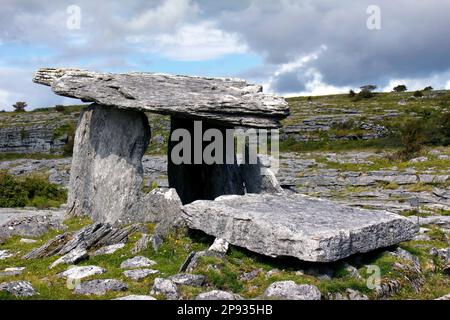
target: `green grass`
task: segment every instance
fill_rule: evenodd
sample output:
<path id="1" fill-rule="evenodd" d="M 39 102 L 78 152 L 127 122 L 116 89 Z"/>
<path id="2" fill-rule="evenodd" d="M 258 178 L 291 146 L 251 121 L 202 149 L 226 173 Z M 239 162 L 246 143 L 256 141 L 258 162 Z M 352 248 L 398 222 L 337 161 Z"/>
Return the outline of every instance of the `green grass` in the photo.
<path id="1" fill-rule="evenodd" d="M 324 296 L 330 293 L 344 292 L 348 288 L 355 289 L 372 298 L 376 297 L 375 292 L 367 287 L 366 282 L 370 275 L 367 271 L 367 265 L 376 265 L 381 269 L 382 282 L 395 279 L 402 283 L 402 290 L 391 299 L 417 299 L 424 298 L 431 299 L 444 295 L 450 287 L 448 277 L 442 274 L 442 263 L 437 259 L 433 259 L 437 266 L 435 270 L 426 266 L 431 258 L 429 251 L 430 246 L 439 248 L 447 246 L 445 236 L 439 229 L 431 227 L 430 235 L 431 241 L 413 241 L 402 243 L 403 248 L 418 256 L 424 271 L 425 281 L 423 293 L 416 293 L 404 278 L 405 273 L 392 267 L 396 262 L 407 263 L 381 250 L 356 257 L 349 257 L 343 261 L 330 264 L 335 270 L 335 276 L 330 280 L 320 280 L 311 275 L 296 272 L 315 265 L 292 259 L 275 259 L 259 255 L 246 250 L 231 246 L 229 253 L 223 258 L 207 256 L 202 258 L 194 273 L 206 275 L 208 287 L 196 288 L 185 286 L 179 287 L 183 299 L 191 299 L 203 291 L 215 289 L 225 290 L 239 294 L 246 298 L 256 298 L 262 295 L 268 286 L 275 281 L 291 280 L 299 284 L 312 284 L 317 286 Z M 130 251 L 142 234 L 138 233 L 130 234 L 129 241 L 124 248 L 110 255 L 96 256 L 78 265 L 96 265 L 107 269 L 106 273 L 92 277 L 98 279 L 114 278 L 126 282 L 130 288 L 125 292 L 115 292 L 100 296 L 78 296 L 68 287 L 66 281 L 57 277 L 58 273 L 66 269 L 67 265 L 60 265 L 51 270 L 47 267 L 58 257 L 30 260 L 22 260 L 20 257 L 32 249 L 41 245 L 59 233 L 52 231 L 40 238 L 36 244 L 25 244 L 20 242 L 20 237 L 15 237 L 8 240 L 0 248 L 17 253 L 14 257 L 0 261 L 0 270 L 12 266 L 22 266 L 27 268 L 23 275 L 1 278 L 1 282 L 20 280 L 30 281 L 40 295 L 29 299 L 109 299 L 131 294 L 148 295 L 155 277 L 168 277 L 177 273 L 179 268 L 190 252 L 204 250 L 212 243 L 212 238 L 198 232 L 186 232 L 179 230 L 168 236 L 161 248 L 156 252 L 150 248 L 139 254 L 158 262 L 153 268 L 159 270 L 161 274 L 151 276 L 141 281 L 133 281 L 124 277 L 120 268 L 121 262 L 133 256 Z M 90 223 L 89 219 L 73 218 L 65 222 L 69 231 L 74 231 Z M 361 279 L 352 278 L 345 268 L 344 261 L 353 265 L 360 271 Z M 248 281 L 240 280 L 240 274 L 258 269 L 263 270 L 255 278 Z M 13 299 L 15 298 L 0 292 L 0 299 Z M 267 272 L 271 270 L 278 270 L 268 277 Z M 153 230 L 154 226 L 149 224 L 148 229 Z"/>

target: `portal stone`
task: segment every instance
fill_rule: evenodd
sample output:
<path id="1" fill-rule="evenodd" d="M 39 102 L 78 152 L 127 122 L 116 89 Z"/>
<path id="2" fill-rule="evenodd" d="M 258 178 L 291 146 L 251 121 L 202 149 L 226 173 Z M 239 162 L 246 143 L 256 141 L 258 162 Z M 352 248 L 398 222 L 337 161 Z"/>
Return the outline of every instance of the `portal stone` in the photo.
<path id="1" fill-rule="evenodd" d="M 150 129 L 147 118 L 144 113 L 139 111 L 118 109 L 94 104 L 83 111 L 76 131 L 74 151 L 69 189 L 69 198 L 68 202 L 69 214 L 76 216 L 83 215 L 89 215 L 93 220 L 108 223 L 114 223 L 120 220 L 124 212 L 129 212 L 139 199 L 142 181 L 143 170 L 141 161 L 150 140 Z"/>
<path id="2" fill-rule="evenodd" d="M 227 153 L 225 140 L 227 127 L 216 125 L 203 121 L 202 124 L 201 138 L 206 130 L 211 129 L 218 129 L 224 138 L 222 164 L 206 164 L 202 156 L 200 165 L 194 163 L 195 146 L 194 139 L 198 138 L 194 133 L 194 120 L 171 117 L 171 136 L 174 131 L 180 129 L 184 129 L 188 131 L 191 137 L 190 150 L 191 157 L 189 163 L 175 164 L 172 158 L 172 151 L 175 145 L 183 141 L 176 142 L 169 138 L 168 159 L 168 178 L 170 187 L 175 188 L 183 204 L 189 203 L 198 200 L 213 200 L 217 197 L 223 195 L 242 195 L 245 193 L 243 181 L 237 161 L 233 149 L 231 156 L 233 164 L 227 164 Z M 202 154 L 206 146 L 211 142 L 203 142 L 201 148 Z"/>

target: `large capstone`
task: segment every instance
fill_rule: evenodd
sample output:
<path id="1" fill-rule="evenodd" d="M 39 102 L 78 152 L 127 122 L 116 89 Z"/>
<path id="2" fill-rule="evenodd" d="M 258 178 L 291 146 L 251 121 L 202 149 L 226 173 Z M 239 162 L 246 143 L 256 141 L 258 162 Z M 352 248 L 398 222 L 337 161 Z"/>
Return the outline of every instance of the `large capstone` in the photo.
<path id="1" fill-rule="evenodd" d="M 240 246 L 261 254 L 274 257 L 287 256 L 295 257 L 305 261 L 320 262 L 330 262 L 345 258 L 353 254 L 368 252 L 375 249 L 389 246 L 412 239 L 418 231 L 418 226 L 406 218 L 385 211 L 367 210 L 341 205 L 330 201 L 297 194 L 248 194 L 244 196 L 223 196 L 211 201 L 200 200 L 184 206 L 183 210 L 188 226 L 193 229 L 201 230 L 210 235 L 224 239 L 233 245 Z"/>
<path id="2" fill-rule="evenodd" d="M 144 73 L 112 74 L 73 69 L 42 68 L 34 76 L 33 81 L 40 84 L 50 86 L 55 93 L 63 96 L 81 99 L 84 101 L 126 109 L 139 110 L 175 116 L 182 118 L 194 118 L 230 125 L 263 128 L 273 128 L 280 127 L 280 120 L 288 116 L 289 112 L 288 104 L 283 98 L 263 93 L 261 86 L 250 84 L 240 79 L 218 78 L 207 78 Z"/>
<path id="3" fill-rule="evenodd" d="M 70 190 L 68 204 L 71 215 L 90 215 L 95 221 L 110 222 L 114 223 L 121 219 L 123 214 L 130 211 L 139 199 L 142 182 L 143 170 L 141 160 L 149 143 L 150 135 L 150 129 L 145 114 L 139 111 L 131 110 L 124 110 L 97 105 L 92 105 L 83 111 L 78 126 L 76 133 L 74 151 L 69 189 Z"/>

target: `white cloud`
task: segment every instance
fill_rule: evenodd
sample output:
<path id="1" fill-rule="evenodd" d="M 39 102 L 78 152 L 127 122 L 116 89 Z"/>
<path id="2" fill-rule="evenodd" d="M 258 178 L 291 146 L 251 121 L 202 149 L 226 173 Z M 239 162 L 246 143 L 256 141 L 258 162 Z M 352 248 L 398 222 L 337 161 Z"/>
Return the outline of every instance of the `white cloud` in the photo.
<path id="1" fill-rule="evenodd" d="M 446 91 L 447 90 L 450 90 L 450 80 L 448 81 L 447 82 L 445 86 Z"/>
<path id="2" fill-rule="evenodd" d="M 198 5 L 189 0 L 167 0 L 159 6 L 155 8 L 149 9 L 124 24 L 125 28 L 130 31 L 139 32 L 145 31 L 148 32 L 154 32 L 169 31 L 187 19 L 187 18 L 196 16 L 199 12 Z"/>
<path id="3" fill-rule="evenodd" d="M 228 33 L 215 27 L 213 22 L 206 21 L 196 24 L 188 24 L 181 27 L 174 33 L 165 33 L 154 36 L 141 36 L 129 38 L 130 41 L 136 44 L 145 45 L 145 51 L 155 52 L 171 59 L 183 61 L 196 61 L 214 59 L 228 54 L 245 53 L 248 47 L 242 41 L 238 35 L 234 33 Z"/>

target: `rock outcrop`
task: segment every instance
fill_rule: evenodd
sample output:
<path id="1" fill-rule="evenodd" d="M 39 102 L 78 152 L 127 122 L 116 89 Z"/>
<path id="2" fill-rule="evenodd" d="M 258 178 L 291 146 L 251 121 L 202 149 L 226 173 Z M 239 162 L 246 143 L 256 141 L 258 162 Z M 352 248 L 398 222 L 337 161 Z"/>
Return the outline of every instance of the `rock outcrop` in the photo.
<path id="1" fill-rule="evenodd" d="M 185 218 L 189 227 L 226 240 L 234 245 L 243 247 L 255 252 L 273 257 L 286 256 L 296 257 L 304 261 L 321 262 L 329 262 L 338 260 L 354 254 L 367 252 L 382 247 L 387 247 L 413 238 L 420 228 L 406 218 L 384 211 L 367 210 L 340 205 L 330 201 L 299 195 L 248 194 L 244 196 L 222 196 L 213 201 L 196 201 L 183 207 Z"/>

